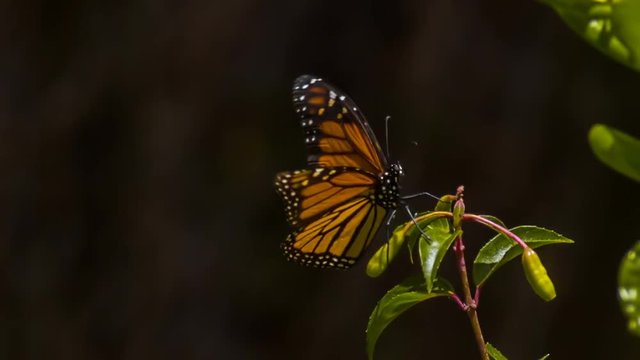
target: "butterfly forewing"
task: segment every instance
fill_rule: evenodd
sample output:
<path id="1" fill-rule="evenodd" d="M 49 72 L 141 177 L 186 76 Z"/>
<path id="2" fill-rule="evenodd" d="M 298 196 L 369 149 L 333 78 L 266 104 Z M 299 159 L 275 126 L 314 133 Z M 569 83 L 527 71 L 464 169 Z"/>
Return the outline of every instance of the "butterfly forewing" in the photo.
<path id="1" fill-rule="evenodd" d="M 377 175 L 383 172 L 387 165 L 376 138 L 356 104 L 346 95 L 322 79 L 308 75 L 304 75 L 297 78 L 294 83 L 293 94 L 294 108 L 300 119 L 305 132 L 305 142 L 309 148 L 308 165 L 312 167 L 339 167 L 343 166 L 363 169 L 373 174 Z"/>
<path id="2" fill-rule="evenodd" d="M 372 187 L 375 183 L 375 179 L 365 172 L 361 170 L 346 168 L 329 169 L 325 168 L 317 168 L 313 170 L 305 170 L 279 173 L 276 177 L 276 189 L 285 202 L 285 209 L 289 223 L 295 228 L 299 228 L 320 217 L 327 212 L 357 197 L 372 196 Z"/>

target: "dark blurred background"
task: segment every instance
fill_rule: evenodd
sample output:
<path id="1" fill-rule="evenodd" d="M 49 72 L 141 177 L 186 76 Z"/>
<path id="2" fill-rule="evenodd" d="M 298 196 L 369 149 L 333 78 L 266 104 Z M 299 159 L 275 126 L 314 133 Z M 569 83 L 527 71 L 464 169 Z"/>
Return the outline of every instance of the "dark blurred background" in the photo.
<path id="1" fill-rule="evenodd" d="M 292 110 L 290 88 L 293 79 L 304 72 L 323 76 L 351 95 L 363 109 L 381 139 L 384 117 L 391 114 L 391 153 L 405 167 L 404 192 L 428 191 L 441 195 L 465 184 L 467 212 L 495 214 L 509 225 L 534 224 L 553 229 L 575 240 L 575 245 L 543 248 L 539 252 L 556 284 L 558 298 L 547 305 L 530 290 L 517 260 L 503 269 L 486 286 L 479 311 L 486 338 L 512 359 L 534 359 L 550 352 L 553 359 L 638 359 L 640 340 L 628 334 L 615 296 L 618 260 L 638 237 L 640 186 L 602 166 L 591 153 L 586 138 L 590 125 L 601 121 L 640 136 L 639 76 L 595 51 L 574 34 L 549 9 L 536 2 L 445 0 L 423 1 L 132 1 L 2 1 L 0 12 L 0 359 L 365 359 L 365 324 L 377 300 L 395 283 L 419 270 L 408 264 L 405 252 L 381 278 L 371 279 L 364 274 L 365 260 L 348 272 L 318 271 L 286 262 L 278 246 L 289 230 L 272 182 L 276 172 L 303 168 L 305 159 L 303 136 Z M 477 351 L 466 316 L 448 300 L 440 299 L 416 307 L 388 328 L 377 346 L 378 359 L 476 359 Z M 466 235 L 470 257 L 491 233 L 472 225 Z M 415 201 L 414 211 L 433 208 L 433 200 Z M 450 257 L 442 269 L 457 281 Z"/>

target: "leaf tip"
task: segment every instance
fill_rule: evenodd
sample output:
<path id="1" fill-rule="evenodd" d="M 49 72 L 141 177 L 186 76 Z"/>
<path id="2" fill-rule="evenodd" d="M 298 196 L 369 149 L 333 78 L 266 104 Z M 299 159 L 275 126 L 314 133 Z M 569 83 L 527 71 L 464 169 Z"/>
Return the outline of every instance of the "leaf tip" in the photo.
<path id="1" fill-rule="evenodd" d="M 606 126 L 602 124 L 594 124 L 590 130 L 588 135 L 590 143 L 594 151 L 606 151 L 610 149 L 613 145 L 615 141 L 614 137 Z"/>

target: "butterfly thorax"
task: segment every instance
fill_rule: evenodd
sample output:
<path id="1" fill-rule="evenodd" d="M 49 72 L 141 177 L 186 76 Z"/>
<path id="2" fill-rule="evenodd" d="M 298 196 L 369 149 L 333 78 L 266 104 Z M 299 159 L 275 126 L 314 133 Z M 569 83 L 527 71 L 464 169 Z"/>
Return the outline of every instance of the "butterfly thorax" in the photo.
<path id="1" fill-rule="evenodd" d="M 387 170 L 379 176 L 379 181 L 374 192 L 376 204 L 388 209 L 393 209 L 398 208 L 400 204 L 399 183 L 399 179 L 403 172 L 399 164 L 392 164 Z"/>

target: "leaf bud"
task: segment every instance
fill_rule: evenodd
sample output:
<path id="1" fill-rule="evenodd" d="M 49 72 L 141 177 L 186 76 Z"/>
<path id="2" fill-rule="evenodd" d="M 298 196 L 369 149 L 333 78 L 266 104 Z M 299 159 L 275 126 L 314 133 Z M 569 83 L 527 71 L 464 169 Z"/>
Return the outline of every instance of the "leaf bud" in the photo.
<path id="1" fill-rule="evenodd" d="M 556 292 L 553 284 L 536 252 L 532 248 L 528 248 L 523 251 L 522 258 L 522 262 L 525 275 L 534 292 L 541 298 L 546 301 L 550 301 L 556 297 Z"/>

